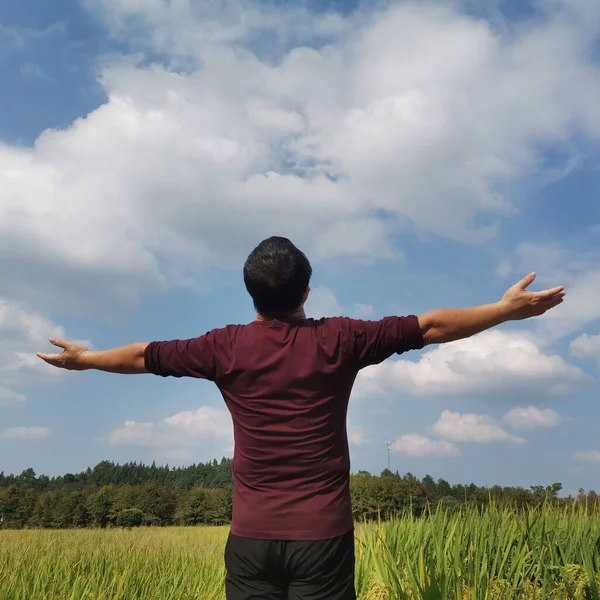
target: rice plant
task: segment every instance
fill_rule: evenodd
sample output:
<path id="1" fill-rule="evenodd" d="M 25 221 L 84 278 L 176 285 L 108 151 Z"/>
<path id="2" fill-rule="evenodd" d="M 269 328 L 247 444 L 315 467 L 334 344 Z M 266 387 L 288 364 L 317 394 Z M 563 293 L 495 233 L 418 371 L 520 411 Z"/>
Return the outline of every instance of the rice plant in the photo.
<path id="1" fill-rule="evenodd" d="M 600 570 L 598 560 L 600 549 L 600 515 L 580 503 L 558 509 L 549 505 L 524 512 L 492 506 L 483 511 L 471 508 L 450 511 L 441 507 L 423 517 L 403 515 L 392 521 L 357 525 L 356 538 L 357 557 L 356 584 L 360 600 L 599 600 Z M 222 600 L 224 575 L 223 554 L 227 528 L 146 528 L 127 530 L 0 531 L 0 600 Z"/>

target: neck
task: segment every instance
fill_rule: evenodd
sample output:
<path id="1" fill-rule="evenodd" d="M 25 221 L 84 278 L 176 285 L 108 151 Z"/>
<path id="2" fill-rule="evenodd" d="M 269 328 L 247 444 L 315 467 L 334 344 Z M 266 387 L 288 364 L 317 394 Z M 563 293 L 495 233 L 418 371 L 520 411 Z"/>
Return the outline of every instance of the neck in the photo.
<path id="1" fill-rule="evenodd" d="M 284 320 L 306 319 L 305 311 L 303 306 L 292 313 L 284 316 L 278 317 L 269 317 L 262 315 L 258 313 L 257 314 L 256 320 L 261 321 Z"/>

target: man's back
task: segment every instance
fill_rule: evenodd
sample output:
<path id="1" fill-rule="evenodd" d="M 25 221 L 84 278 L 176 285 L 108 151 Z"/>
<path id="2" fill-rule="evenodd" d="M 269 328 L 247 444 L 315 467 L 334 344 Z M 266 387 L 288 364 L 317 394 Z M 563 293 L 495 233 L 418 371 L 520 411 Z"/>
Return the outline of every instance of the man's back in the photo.
<path id="1" fill-rule="evenodd" d="M 280 540 L 315 540 L 332 538 L 348 532 L 353 528 L 349 489 L 350 462 L 346 426 L 348 402 L 354 381 L 361 368 L 381 362 L 393 354 L 423 346 L 423 337 L 416 317 L 391 317 L 371 322 L 340 318 L 320 319 L 258 320 L 248 325 L 232 325 L 191 340 L 151 343 L 146 350 L 146 366 L 149 371 L 164 376 L 191 376 L 213 380 L 221 391 L 233 419 L 235 442 L 234 463 L 233 534 L 244 537 Z"/>

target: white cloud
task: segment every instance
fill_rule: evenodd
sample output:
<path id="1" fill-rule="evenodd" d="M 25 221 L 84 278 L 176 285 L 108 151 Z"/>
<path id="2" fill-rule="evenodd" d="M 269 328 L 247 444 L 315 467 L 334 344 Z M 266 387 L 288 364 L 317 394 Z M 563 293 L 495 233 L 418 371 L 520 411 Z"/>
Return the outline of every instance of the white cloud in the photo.
<path id="1" fill-rule="evenodd" d="M 520 269 L 524 273 L 536 271 L 537 275 L 535 284 L 530 288 L 533 289 L 535 285 L 562 285 L 571 282 L 574 275 L 586 273 L 587 269 L 587 262 L 582 255 L 576 255 L 557 243 L 551 242 L 526 242 L 519 244 L 515 252 L 515 260 L 521 265 Z"/>
<path id="2" fill-rule="evenodd" d="M 357 303 L 354 307 L 354 317 L 360 319 L 364 319 L 373 318 L 375 314 L 374 307 L 370 304 Z"/>
<path id="3" fill-rule="evenodd" d="M 202 448 L 206 450 L 206 455 L 218 454 L 231 455 L 234 449 L 233 428 L 230 413 L 224 409 L 203 406 L 194 411 L 184 411 L 157 422 L 141 422 L 130 420 L 112 431 L 105 440 L 112 446 L 140 446 L 152 448 L 154 455 L 170 460 L 187 461 L 195 457 L 194 449 Z M 347 427 L 349 443 L 354 446 L 362 446 L 369 442 L 365 427 L 349 421 Z"/>
<path id="4" fill-rule="evenodd" d="M 125 445 L 154 447 L 169 453 L 179 453 L 179 457 L 184 456 L 180 453 L 190 446 L 204 445 L 217 443 L 224 447 L 233 442 L 233 436 L 231 418 L 228 411 L 207 406 L 203 406 L 194 411 L 184 411 L 166 418 L 159 422 L 145 422 L 127 421 L 120 427 L 112 431 L 108 437 L 108 443 L 113 446 L 121 446 Z"/>
<path id="5" fill-rule="evenodd" d="M 600 334 L 594 335 L 583 334 L 571 342 L 570 347 L 571 353 L 575 356 L 583 358 L 590 358 L 596 360 L 600 369 Z"/>
<path id="6" fill-rule="evenodd" d="M 452 442 L 459 443 L 478 443 L 482 444 L 499 443 L 510 443 L 521 444 L 527 441 L 522 438 L 517 437 L 508 433 L 499 426 L 492 418 L 486 415 L 480 415 L 469 413 L 465 414 L 461 414 L 445 410 L 438 421 L 432 427 L 432 431 L 441 437 Z"/>
<path id="7" fill-rule="evenodd" d="M 357 256 L 364 260 L 376 258 L 399 259 L 405 257 L 401 251 L 393 247 L 390 241 L 390 237 L 393 229 L 389 224 L 373 218 L 358 218 L 344 221 L 337 221 L 326 229 L 315 245 L 315 252 L 318 257 L 327 258 L 343 255 Z"/>
<path id="8" fill-rule="evenodd" d="M 358 425 L 348 422 L 347 428 L 348 434 L 348 439 L 350 444 L 356 446 L 361 446 L 367 443 L 368 441 L 366 430 L 363 426 Z"/>
<path id="9" fill-rule="evenodd" d="M 137 35 L 136 40 L 172 56 L 187 58 L 199 56 L 214 44 L 240 43 L 249 37 L 266 32 L 273 34 L 269 41 L 269 47 L 276 45 L 278 50 L 294 33 L 303 40 L 307 36 L 320 37 L 344 33 L 349 25 L 346 19 L 336 14 L 320 13 L 317 19 L 300 5 L 288 5 L 284 11 L 275 5 L 263 4 L 246 0 L 223 0 L 217 5 L 209 2 L 193 3 L 167 4 L 157 0 L 144 1 L 132 0 L 84 0 L 85 4 L 101 18 L 118 34 L 124 36 Z"/>
<path id="10" fill-rule="evenodd" d="M 232 438 L 232 427 L 231 418 L 229 412 L 223 409 L 212 408 L 207 406 L 204 406 L 194 411 L 185 411 L 164 419 L 165 423 L 179 432 L 183 435 L 194 437 L 199 436 L 212 436 L 220 439 L 224 439 L 228 440 Z"/>
<path id="11" fill-rule="evenodd" d="M 558 339 L 581 330 L 590 324 L 600 319 L 600 306 L 596 299 L 600 293 L 600 270 L 598 264 L 600 252 L 568 248 L 557 243 L 539 242 L 528 242 L 520 245 L 516 251 L 516 260 L 522 265 L 521 272 L 526 273 L 535 269 L 538 274 L 536 286 L 545 286 L 566 285 L 567 301 L 540 317 L 536 321 L 540 335 L 549 340 Z M 595 249 L 594 239 L 587 247 Z"/>
<path id="12" fill-rule="evenodd" d="M 35 79 L 42 79 L 48 81 L 54 81 L 40 66 L 34 63 L 26 63 L 21 66 L 20 70 L 23 75 L 28 78 Z"/>
<path id="13" fill-rule="evenodd" d="M 547 332 L 548 336 L 558 338 L 579 331 L 588 325 L 600 319 L 600 305 L 597 301 L 600 290 L 600 270 L 592 270 L 584 274 L 573 276 L 567 290 L 568 300 L 539 319 Z"/>
<path id="14" fill-rule="evenodd" d="M 65 330 L 39 313 L 27 309 L 15 302 L 6 301 L 0 298 L 0 407 L 24 405 L 26 399 L 24 395 L 17 392 L 13 388 L 40 378 L 60 376 L 60 372 L 54 369 L 36 357 L 35 353 L 49 347 L 48 337 L 65 338 Z"/>
<path id="15" fill-rule="evenodd" d="M 116 446 L 121 445 L 138 445 L 149 446 L 160 445 L 169 442 L 165 438 L 163 432 L 158 431 L 156 423 L 148 422 L 125 421 L 122 427 L 117 428 L 110 433 L 108 440 L 110 445 Z"/>
<path id="16" fill-rule="evenodd" d="M 414 433 L 402 435 L 392 446 L 393 450 L 411 456 L 445 455 L 454 456 L 460 455 L 460 450 L 457 444 L 470 443 L 481 444 L 508 443 L 520 445 L 526 443 L 525 439 L 511 434 L 502 428 L 501 424 L 489 416 L 470 413 L 463 414 L 445 410 L 431 428 L 431 432 L 443 439 L 435 440 L 420 434 Z M 503 421 L 515 429 L 527 430 L 556 427 L 562 419 L 554 410 L 542 410 L 532 407 L 511 409 L 504 417 Z"/>
<path id="17" fill-rule="evenodd" d="M 573 457 L 576 461 L 588 463 L 600 463 L 600 451 L 596 450 L 592 450 L 590 451 L 577 451 L 573 453 Z"/>
<path id="18" fill-rule="evenodd" d="M 411 456 L 456 456 L 460 455 L 460 449 L 452 442 L 445 440 L 434 440 L 419 434 L 413 433 L 403 435 L 392 444 L 392 450 Z"/>
<path id="19" fill-rule="evenodd" d="M 498 265 L 495 270 L 495 274 L 501 278 L 505 278 L 511 274 L 512 270 L 511 263 L 507 260 L 502 260 Z"/>
<path id="20" fill-rule="evenodd" d="M 339 304 L 336 296 L 328 287 L 320 286 L 311 290 L 305 307 L 307 316 L 312 318 L 333 317 L 343 315 L 344 309 Z"/>
<path id="21" fill-rule="evenodd" d="M 541 428 L 555 428 L 563 421 L 562 417 L 555 411 L 551 409 L 540 409 L 533 406 L 527 407 L 518 407 L 510 410 L 503 416 L 503 421 L 513 428 L 520 430 L 531 430 Z"/>
<path id="22" fill-rule="evenodd" d="M 342 316 L 346 312 L 343 306 L 341 306 L 335 293 L 330 289 L 324 286 L 319 286 L 312 289 L 305 307 L 307 316 L 314 318 Z M 354 305 L 353 316 L 355 318 L 363 319 L 374 318 L 375 312 L 373 305 L 358 303 Z"/>
<path id="23" fill-rule="evenodd" d="M 505 185 L 546 173 L 543 158 L 546 146 L 576 152 L 600 136 L 600 74 L 591 61 L 599 8 L 595 2 L 561 3 L 545 17 L 509 32 L 458 12 L 458 3 L 400 3 L 346 17 L 235 0 L 219 3 L 104 0 L 88 3 L 124 40 L 164 54 L 168 68 L 127 57 L 104 64 L 100 79 L 108 101 L 66 130 L 44 132 L 32 149 L 0 144 L 0 295 L 78 311 L 101 311 L 135 302 L 139 293 L 202 280 L 202 267 L 235 265 L 260 238 L 275 233 L 287 235 L 321 256 L 398 257 L 395 234 L 407 227 L 459 240 L 478 240 L 495 234 L 497 219 L 514 214 L 517 207 L 501 191 Z M 316 50 L 304 45 L 315 38 L 331 42 Z M 254 42 L 265 32 L 269 34 L 269 50 Z M 253 43 L 256 54 L 244 48 Z"/>
<path id="24" fill-rule="evenodd" d="M 3 432 L 2 437 L 11 440 L 36 440 L 47 439 L 53 435 L 52 429 L 45 427 L 14 427 L 8 429 Z"/>
<path id="25" fill-rule="evenodd" d="M 357 379 L 356 397 L 385 396 L 437 396 L 504 397 L 510 394 L 542 396 L 568 393 L 574 385 L 585 383 L 592 379 L 581 370 L 558 355 L 545 352 L 534 337 L 526 333 L 497 330 L 489 330 L 471 338 L 438 346 L 424 352 L 418 362 L 401 359 L 386 362 L 363 370 Z"/>
<path id="26" fill-rule="evenodd" d="M 13 407 L 22 406 L 26 401 L 26 396 L 3 387 L 0 387 L 0 407 Z"/>

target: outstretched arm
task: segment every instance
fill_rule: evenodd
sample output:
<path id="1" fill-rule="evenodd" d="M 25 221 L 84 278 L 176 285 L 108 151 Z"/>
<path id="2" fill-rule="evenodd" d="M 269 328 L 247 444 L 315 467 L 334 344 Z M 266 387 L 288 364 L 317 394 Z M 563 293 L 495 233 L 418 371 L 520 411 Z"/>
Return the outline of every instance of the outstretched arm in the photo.
<path id="1" fill-rule="evenodd" d="M 93 369 L 112 373 L 127 374 L 140 374 L 148 372 L 145 367 L 144 353 L 148 343 L 136 343 L 114 349 L 102 351 L 90 351 L 84 346 L 76 343 L 55 339 L 49 339 L 52 344 L 65 350 L 60 354 L 37 353 L 37 356 L 49 364 L 63 369 L 80 371 Z"/>
<path id="2" fill-rule="evenodd" d="M 434 310 L 418 317 L 420 326 L 426 345 L 444 343 L 466 338 L 505 322 L 525 319 L 540 315 L 563 302 L 565 291 L 562 286 L 537 292 L 527 291 L 528 286 L 535 280 L 535 273 L 531 273 L 513 286 L 505 293 L 501 300 L 495 303 L 467 308 Z"/>

